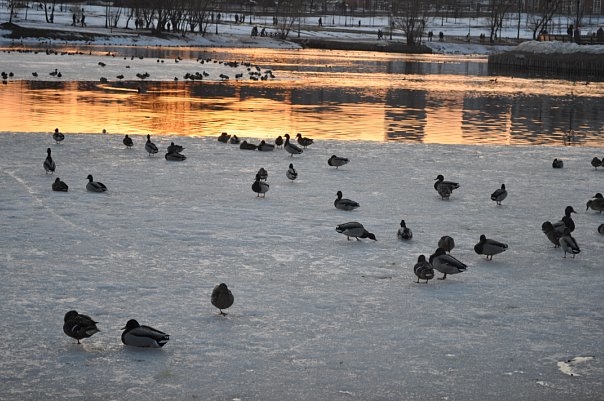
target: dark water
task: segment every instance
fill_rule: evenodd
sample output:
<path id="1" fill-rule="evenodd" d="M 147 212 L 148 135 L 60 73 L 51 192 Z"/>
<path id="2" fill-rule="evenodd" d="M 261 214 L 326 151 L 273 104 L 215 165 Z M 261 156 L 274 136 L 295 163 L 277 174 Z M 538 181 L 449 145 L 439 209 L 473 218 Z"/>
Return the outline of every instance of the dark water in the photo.
<path id="1" fill-rule="evenodd" d="M 265 82 L 150 82 L 145 97 L 136 93 L 136 83 L 123 83 L 108 89 L 93 82 L 10 81 L 0 89 L 0 101 L 6 111 L 0 118 L 0 132 L 48 132 L 58 125 L 63 132 L 99 133 L 103 127 L 112 133 L 214 136 L 224 131 L 243 137 L 266 138 L 297 132 L 316 138 L 359 139 L 377 141 L 402 141 L 432 143 L 562 145 L 567 132 L 574 131 L 574 144 L 604 147 L 604 83 L 576 82 L 567 80 L 518 78 L 490 75 L 485 57 L 414 55 L 313 50 L 125 48 L 91 48 L 84 51 L 103 53 L 109 50 L 124 56 L 165 57 L 208 57 L 225 60 L 245 60 L 272 69 L 278 79 Z"/>

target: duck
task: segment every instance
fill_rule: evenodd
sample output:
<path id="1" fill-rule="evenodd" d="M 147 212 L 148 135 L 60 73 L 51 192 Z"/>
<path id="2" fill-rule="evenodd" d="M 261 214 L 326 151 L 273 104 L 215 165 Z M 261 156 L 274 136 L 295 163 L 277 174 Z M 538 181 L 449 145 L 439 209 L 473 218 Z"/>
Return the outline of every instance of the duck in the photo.
<path id="1" fill-rule="evenodd" d="M 165 155 L 165 159 L 168 161 L 182 161 L 186 160 L 186 156 L 181 154 L 182 153 L 174 152 L 167 152 Z"/>
<path id="2" fill-rule="evenodd" d="M 223 143 L 227 143 L 231 137 L 227 132 L 223 132 L 217 137 L 218 141 Z"/>
<path id="3" fill-rule="evenodd" d="M 604 235 L 604 224 L 600 224 L 597 229 L 598 233 Z"/>
<path id="4" fill-rule="evenodd" d="M 572 206 L 567 206 L 565 209 L 565 214 L 559 222 L 553 223 L 554 228 L 559 232 L 564 234 L 568 228 L 568 232 L 571 233 L 575 230 L 575 224 L 571 216 L 571 213 L 576 213 Z"/>
<path id="5" fill-rule="evenodd" d="M 338 209 L 347 211 L 351 211 L 361 206 L 358 202 L 350 200 L 351 199 L 342 198 L 343 195 L 341 191 L 337 191 L 337 198 L 334 202 L 334 206 Z"/>
<path id="6" fill-rule="evenodd" d="M 290 135 L 288 134 L 283 135 L 285 136 L 284 149 L 289 153 L 292 158 L 294 154 L 300 154 L 304 152 L 301 148 L 294 144 L 290 143 Z"/>
<path id="7" fill-rule="evenodd" d="M 275 145 L 267 143 L 263 140 L 262 139 L 260 143 L 258 146 L 258 151 L 273 151 L 275 147 Z"/>
<path id="8" fill-rule="evenodd" d="M 131 148 L 133 145 L 133 140 L 126 134 L 124 138 L 123 139 L 123 143 L 127 148 Z"/>
<path id="9" fill-rule="evenodd" d="M 227 309 L 234 304 L 234 297 L 231 291 L 225 283 L 221 283 L 214 288 L 211 295 L 211 301 L 212 305 L 219 309 L 221 315 L 227 315 L 222 309 Z"/>
<path id="10" fill-rule="evenodd" d="M 65 182 L 61 181 L 59 177 L 58 176 L 52 184 L 52 189 L 53 191 L 62 192 L 67 192 L 68 190 L 68 186 Z"/>
<path id="11" fill-rule="evenodd" d="M 107 187 L 102 183 L 101 182 L 93 181 L 93 176 L 89 174 L 87 177 L 88 181 L 89 181 L 86 186 L 86 189 L 91 192 L 103 192 L 107 191 Z"/>
<path id="12" fill-rule="evenodd" d="M 501 188 L 498 189 L 494 191 L 491 195 L 491 200 L 496 202 L 497 205 L 501 205 L 501 202 L 506 198 L 508 194 L 506 189 L 505 184 L 501 184 Z"/>
<path id="13" fill-rule="evenodd" d="M 283 136 L 278 136 L 275 140 L 275 145 L 279 148 L 281 148 L 283 145 L 284 141 L 282 137 Z"/>
<path id="14" fill-rule="evenodd" d="M 598 157 L 594 157 L 591 161 L 591 165 L 597 170 L 598 167 L 602 166 L 602 162 Z"/>
<path id="15" fill-rule="evenodd" d="M 578 244 L 574 237 L 571 236 L 570 232 L 567 232 L 561 236 L 560 240 L 560 244 L 563 250 L 564 250 L 564 254 L 563 258 L 566 258 L 567 253 L 572 255 L 573 258 L 575 258 L 575 255 L 580 253 L 580 249 Z"/>
<path id="16" fill-rule="evenodd" d="M 453 250 L 455 246 L 455 242 L 453 238 L 450 236 L 445 235 L 440 238 L 438 242 L 438 247 L 443 249 L 444 250 L 448 253 L 449 253 Z"/>
<path id="17" fill-rule="evenodd" d="M 434 185 L 434 189 L 438 192 L 442 199 L 449 199 L 454 189 L 459 189 L 459 183 L 450 181 L 444 181 L 444 176 L 440 174 L 436 177 Z"/>
<path id="18" fill-rule="evenodd" d="M 430 263 L 426 259 L 425 255 L 421 254 L 418 258 L 417 262 L 414 266 L 414 272 L 417 277 L 416 283 L 420 283 L 419 279 L 425 280 L 426 285 L 430 279 L 434 279 L 434 269 Z"/>
<path id="19" fill-rule="evenodd" d="M 485 235 L 482 234 L 478 243 L 474 247 L 475 252 L 480 255 L 485 255 L 487 260 L 492 260 L 493 256 L 500 253 L 504 252 L 508 249 L 508 245 L 499 241 L 491 239 L 487 239 Z"/>
<path id="20" fill-rule="evenodd" d="M 126 345 L 130 346 L 152 348 L 162 348 L 169 340 L 169 335 L 161 331 L 145 325 L 141 325 L 134 319 L 130 319 L 122 329 L 123 330 L 121 337 L 122 342 Z"/>
<path id="21" fill-rule="evenodd" d="M 56 168 L 56 165 L 54 161 L 51 156 L 51 149 L 47 147 L 47 156 L 43 163 L 43 166 L 47 175 L 48 173 L 53 174 Z"/>
<path id="22" fill-rule="evenodd" d="M 172 143 L 167 147 L 167 152 L 170 153 L 178 153 L 182 152 L 185 148 L 183 146 L 174 144 L 174 142 L 170 142 Z"/>
<path id="23" fill-rule="evenodd" d="M 299 145 L 303 146 L 303 148 L 306 148 L 314 143 L 314 140 L 310 138 L 301 136 L 301 133 L 297 133 L 296 138 Z"/>
<path id="24" fill-rule="evenodd" d="M 266 191 L 267 193 L 270 187 L 269 184 L 264 181 L 262 181 L 260 174 L 256 174 L 256 177 L 254 182 L 252 185 L 252 190 L 257 193 L 258 198 L 262 193 L 262 197 L 265 197 Z"/>
<path id="25" fill-rule="evenodd" d="M 149 157 L 150 155 L 158 153 L 158 149 L 156 145 L 150 140 L 150 136 L 151 135 L 147 134 L 147 140 L 145 144 L 145 149 L 148 153 Z"/>
<path id="26" fill-rule="evenodd" d="M 287 171 L 286 172 L 286 177 L 292 182 L 297 178 L 298 174 L 294 167 L 292 163 L 290 163 Z"/>
<path id="27" fill-rule="evenodd" d="M 100 331 L 96 325 L 98 323 L 88 316 L 83 314 L 79 314 L 76 310 L 70 310 L 65 314 L 64 319 L 63 331 L 68 336 L 76 339 L 78 344 L 81 344 L 80 340 L 91 337 L 91 336 Z"/>
<path id="28" fill-rule="evenodd" d="M 243 141 L 242 141 L 240 145 L 240 149 L 245 150 L 255 150 L 257 147 L 257 145 L 249 143 L 245 140 Z"/>
<path id="29" fill-rule="evenodd" d="M 601 194 L 597 193 L 595 198 L 588 200 L 587 204 L 586 205 L 586 211 L 590 208 L 595 211 L 597 211 L 601 214 L 604 209 L 604 199 L 601 195 Z M 597 195 L 600 195 L 600 196 L 601 197 L 597 197 Z"/>
<path id="30" fill-rule="evenodd" d="M 358 242 L 362 238 L 368 238 L 372 240 L 377 241 L 377 240 L 374 234 L 366 230 L 362 224 L 358 222 L 349 222 L 340 224 L 335 227 L 337 232 L 347 236 L 347 239 L 350 240 L 350 237 L 356 238 Z"/>
<path id="31" fill-rule="evenodd" d="M 405 220 L 401 220 L 400 225 L 397 232 L 397 237 L 401 240 L 411 240 L 413 236 L 411 229 L 406 226 Z"/>
<path id="32" fill-rule="evenodd" d="M 258 170 L 257 174 L 260 178 L 261 180 L 266 181 L 268 177 L 268 173 L 267 170 L 262 167 Z"/>
<path id="33" fill-rule="evenodd" d="M 339 167 L 349 163 L 349 158 L 339 157 L 335 155 L 332 155 L 328 160 L 328 165 L 331 166 L 336 167 L 337 170 Z"/>
<path id="34" fill-rule="evenodd" d="M 553 225 L 550 221 L 545 221 L 542 225 L 542 230 L 543 232 L 554 246 L 556 248 L 560 247 L 560 238 L 561 238 L 563 234 L 555 229 Z"/>
<path id="35" fill-rule="evenodd" d="M 60 132 L 58 128 L 55 128 L 53 135 L 53 139 L 58 143 L 63 141 L 65 138 L 64 134 Z"/>
<path id="36" fill-rule="evenodd" d="M 238 144 L 240 143 L 240 139 L 235 134 L 231 136 L 230 141 L 229 139 L 230 144 Z"/>
<path id="37" fill-rule="evenodd" d="M 445 280 L 447 275 L 452 274 L 456 274 L 461 273 L 467 270 L 467 265 L 463 263 L 454 257 L 448 254 L 446 254 L 445 250 L 440 247 L 436 249 L 435 253 L 430 256 L 429 261 L 433 268 L 438 271 L 444 274 L 443 277 L 436 278 L 440 280 Z"/>
<path id="38" fill-rule="evenodd" d="M 552 167 L 555 168 L 560 169 L 558 168 L 563 168 L 564 163 L 563 160 L 555 158 L 552 163 Z"/>

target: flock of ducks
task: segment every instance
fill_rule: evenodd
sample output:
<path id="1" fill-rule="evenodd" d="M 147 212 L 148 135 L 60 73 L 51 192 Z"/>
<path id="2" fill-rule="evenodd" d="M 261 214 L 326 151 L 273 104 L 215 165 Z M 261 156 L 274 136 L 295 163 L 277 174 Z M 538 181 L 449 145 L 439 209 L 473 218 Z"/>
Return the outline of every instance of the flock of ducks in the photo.
<path id="1" fill-rule="evenodd" d="M 138 321 L 134 319 L 130 319 L 122 329 L 121 339 L 122 343 L 128 346 L 147 348 L 160 348 L 167 344 L 170 338 L 167 333 L 146 325 L 140 325 Z M 80 340 L 90 337 L 100 331 L 97 326 L 97 322 L 87 315 L 81 314 L 74 310 L 69 310 L 64 317 L 63 332 L 68 336 L 77 340 L 77 344 L 81 344 Z M 212 305 L 219 309 L 220 315 L 225 316 L 226 314 L 223 310 L 227 309 L 234 304 L 234 297 L 231 291 L 226 284 L 222 283 L 213 288 L 210 300 Z"/>

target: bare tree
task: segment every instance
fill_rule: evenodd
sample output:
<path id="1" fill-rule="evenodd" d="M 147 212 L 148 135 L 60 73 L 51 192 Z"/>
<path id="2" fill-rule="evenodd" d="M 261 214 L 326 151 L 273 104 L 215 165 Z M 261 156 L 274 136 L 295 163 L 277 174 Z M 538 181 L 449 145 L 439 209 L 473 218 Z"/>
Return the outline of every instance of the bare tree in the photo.
<path id="1" fill-rule="evenodd" d="M 548 29 L 548 25 L 552 18 L 563 6 L 564 0 L 545 0 L 543 4 L 542 12 L 540 13 L 531 14 L 529 17 L 529 25 L 532 29 L 533 33 L 533 39 L 536 39 L 540 32 L 547 31 Z"/>
<path id="2" fill-rule="evenodd" d="M 498 33 L 501 29 L 505 15 L 513 8 L 516 2 L 515 0 L 490 0 L 488 6 L 488 11 L 487 20 L 489 24 L 490 34 L 489 39 L 490 43 L 494 42 L 496 37 L 499 36 Z"/>
<path id="3" fill-rule="evenodd" d="M 293 28 L 295 22 L 300 23 L 301 16 L 303 9 L 303 0 L 276 0 L 277 4 L 275 14 L 277 24 L 276 25 L 277 30 L 281 39 L 286 39 Z"/>
<path id="4" fill-rule="evenodd" d="M 421 0 L 393 0 L 391 7 L 391 28 L 398 28 L 405 34 L 407 45 L 411 46 L 420 45 L 424 30 L 430 19 L 430 11 L 435 10 L 438 5 L 436 2 L 428 2 Z"/>

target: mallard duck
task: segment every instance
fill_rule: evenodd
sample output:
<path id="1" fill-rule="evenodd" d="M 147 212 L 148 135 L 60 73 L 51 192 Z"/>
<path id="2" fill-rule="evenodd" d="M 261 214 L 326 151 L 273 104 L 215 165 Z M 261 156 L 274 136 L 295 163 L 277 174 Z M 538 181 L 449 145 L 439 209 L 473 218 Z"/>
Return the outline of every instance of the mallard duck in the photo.
<path id="1" fill-rule="evenodd" d="M 428 281 L 434 278 L 434 270 L 430 263 L 426 259 L 424 255 L 420 255 L 418 258 L 418 262 L 414 265 L 414 272 L 417 277 L 417 282 L 418 284 L 420 279 L 425 280 L 427 285 Z"/>
<path id="2" fill-rule="evenodd" d="M 221 310 L 226 309 L 233 305 L 234 301 L 234 297 L 231 291 L 225 283 L 221 283 L 214 288 L 211 295 L 211 301 L 212 305 L 219 309 L 222 316 L 227 314 Z"/>
<path id="3" fill-rule="evenodd" d="M 257 174 L 260 178 L 261 180 L 266 181 L 268 177 L 268 173 L 267 170 L 262 167 L 258 170 Z"/>
<path id="4" fill-rule="evenodd" d="M 358 202 L 346 198 L 342 198 L 343 195 L 341 191 L 337 191 L 337 198 L 334 202 L 334 206 L 338 209 L 347 211 L 351 211 L 361 206 Z"/>
<path id="5" fill-rule="evenodd" d="M 275 147 L 275 145 L 267 143 L 263 140 L 262 139 L 260 143 L 258 146 L 258 151 L 273 151 Z"/>
<path id="6" fill-rule="evenodd" d="M 474 246 L 475 252 L 480 255 L 485 255 L 487 260 L 492 260 L 493 255 L 501 253 L 507 250 L 508 246 L 507 244 L 491 239 L 487 239 L 484 234 L 480 236 L 479 242 Z"/>
<path id="7" fill-rule="evenodd" d="M 265 197 L 266 191 L 267 193 L 270 187 L 269 184 L 261 180 L 260 174 L 256 174 L 256 177 L 254 182 L 252 185 L 252 190 L 257 193 L 258 198 L 262 193 L 262 197 Z"/>
<path id="8" fill-rule="evenodd" d="M 335 155 L 332 155 L 328 160 L 328 165 L 331 166 L 336 167 L 337 170 L 339 167 L 349 163 L 349 158 L 339 157 Z"/>
<path id="9" fill-rule="evenodd" d="M 80 314 L 76 310 L 72 310 L 65 313 L 64 320 L 63 330 L 66 335 L 77 340 L 77 343 L 81 345 L 80 340 L 91 336 L 99 331 L 95 321 L 86 315 Z"/>
<path id="10" fill-rule="evenodd" d="M 55 128 L 53 135 L 53 139 L 58 143 L 64 140 L 65 138 L 64 134 L 60 132 L 58 128 Z"/>
<path id="11" fill-rule="evenodd" d="M 377 241 L 375 235 L 366 230 L 362 224 L 357 222 L 350 222 L 344 223 L 335 227 L 337 232 L 347 236 L 347 239 L 350 240 L 350 237 L 356 238 L 358 240 L 361 238 L 368 238 Z"/>
<path id="12" fill-rule="evenodd" d="M 502 184 L 500 188 L 494 191 L 491 195 L 491 200 L 496 202 L 497 205 L 501 205 L 501 202 L 506 198 L 508 194 L 506 189 L 505 184 Z"/>
<path id="13" fill-rule="evenodd" d="M 282 137 L 283 136 L 278 136 L 275 140 L 275 145 L 279 148 L 283 146 L 284 141 Z"/>
<path id="14" fill-rule="evenodd" d="M 161 331 L 145 325 L 140 325 L 136 320 L 132 319 L 127 322 L 126 326 L 122 328 L 123 332 L 121 336 L 122 342 L 126 345 L 138 347 L 157 348 L 163 347 L 169 340 L 169 335 Z"/>
<path id="15" fill-rule="evenodd" d="M 123 143 L 127 148 L 131 148 L 133 145 L 133 141 L 129 136 L 127 133 L 123 139 Z"/>
<path id="16" fill-rule="evenodd" d="M 574 237 L 571 236 L 570 231 L 561 236 L 560 240 L 560 244 L 564 252 L 564 258 L 566 258 L 566 253 L 571 254 L 574 259 L 576 254 L 580 253 L 580 249 Z"/>
<path id="17" fill-rule="evenodd" d="M 236 136 L 238 135 L 232 135 L 229 141 L 231 145 L 232 144 L 238 144 L 240 143 L 240 139 Z"/>
<path id="18" fill-rule="evenodd" d="M 600 224 L 597 229 L 598 233 L 604 235 L 604 224 Z"/>
<path id="19" fill-rule="evenodd" d="M 223 143 L 227 143 L 231 137 L 227 132 L 223 132 L 219 135 L 218 140 L 218 141 Z"/>
<path id="20" fill-rule="evenodd" d="M 186 160 L 186 156 L 181 154 L 177 152 L 169 152 L 165 154 L 165 159 L 168 161 L 182 161 Z"/>
<path id="21" fill-rule="evenodd" d="M 167 152 L 170 153 L 178 153 L 182 152 L 185 148 L 183 146 L 174 144 L 174 142 L 170 142 L 172 143 L 167 147 Z"/>
<path id="22" fill-rule="evenodd" d="M 301 133 L 297 133 L 296 137 L 298 144 L 304 147 L 305 148 L 308 146 L 312 145 L 314 142 L 314 140 L 310 138 L 306 137 L 302 137 Z"/>
<path id="23" fill-rule="evenodd" d="M 287 171 L 286 172 L 286 177 L 292 182 L 297 178 L 298 174 L 294 167 L 292 163 L 290 163 Z"/>
<path id="24" fill-rule="evenodd" d="M 449 236 L 445 235 L 440 238 L 438 242 L 438 247 L 443 249 L 444 250 L 448 253 L 449 253 L 453 250 L 455 246 L 455 242 L 453 238 Z"/>
<path id="25" fill-rule="evenodd" d="M 598 157 L 594 157 L 591 161 L 591 165 L 597 170 L 598 167 L 602 166 L 602 162 Z"/>
<path id="26" fill-rule="evenodd" d="M 47 156 L 43 163 L 43 166 L 47 175 L 48 173 L 53 174 L 56 168 L 56 165 L 54 161 L 51 156 L 51 149 L 47 147 Z"/>
<path id="27" fill-rule="evenodd" d="M 290 153 L 290 157 L 291 156 L 303 153 L 303 150 L 299 147 L 294 144 L 290 143 L 290 138 L 289 134 L 284 134 L 285 138 L 284 147 L 287 152 Z"/>
<path id="28" fill-rule="evenodd" d="M 400 225 L 397 232 L 397 237 L 401 240 L 408 240 L 412 239 L 413 235 L 411 229 L 406 226 L 405 220 L 401 220 Z"/>
<path id="29" fill-rule="evenodd" d="M 586 205 L 586 211 L 590 208 L 595 211 L 597 211 L 601 213 L 604 209 L 604 198 L 600 197 L 600 198 L 596 197 L 588 201 Z"/>
<path id="30" fill-rule="evenodd" d="M 243 141 L 242 141 L 240 145 L 240 149 L 245 150 L 255 150 L 257 147 L 257 145 L 249 143 L 245 140 Z"/>
<path id="31" fill-rule="evenodd" d="M 93 181 L 93 179 L 92 175 L 88 175 L 87 178 L 89 182 L 87 183 L 86 188 L 88 191 L 93 192 L 103 192 L 107 191 L 107 187 L 102 183 L 101 182 Z"/>
<path id="32" fill-rule="evenodd" d="M 54 191 L 63 192 L 67 192 L 68 190 L 68 186 L 65 182 L 61 181 L 59 177 L 58 176 L 52 184 L 52 190 Z"/>
<path id="33" fill-rule="evenodd" d="M 555 158 L 552 163 L 552 167 L 555 168 L 563 168 L 564 163 L 563 162 L 562 160 Z"/>
<path id="34" fill-rule="evenodd" d="M 437 248 L 434 254 L 430 255 L 429 262 L 434 269 L 444 274 L 443 277 L 437 279 L 444 280 L 448 274 L 455 274 L 463 272 L 467 270 L 467 265 L 466 265 L 454 257 L 450 255 L 445 253 L 445 250 L 441 248 Z"/>
<path id="35" fill-rule="evenodd" d="M 554 228 L 559 232 L 564 234 L 568 228 L 568 233 L 571 233 L 575 230 L 575 224 L 571 216 L 571 213 L 576 213 L 572 206 L 567 206 L 565 209 L 565 214 L 560 221 L 553 223 Z"/>
<path id="36" fill-rule="evenodd" d="M 555 229 L 553 225 L 550 221 L 547 221 L 542 224 L 542 230 L 549 240 L 553 243 L 555 248 L 561 247 L 560 246 L 560 238 L 561 238 L 563 234 Z"/>
<path id="37" fill-rule="evenodd" d="M 145 144 L 145 149 L 148 153 L 149 157 L 150 155 L 158 153 L 158 149 L 156 145 L 150 140 L 150 136 L 148 133 L 147 138 L 147 140 Z"/>
<path id="38" fill-rule="evenodd" d="M 438 192 L 442 199 L 449 199 L 454 189 L 460 188 L 457 182 L 448 181 L 444 181 L 444 176 L 440 174 L 436 177 L 434 185 L 434 189 Z"/>

